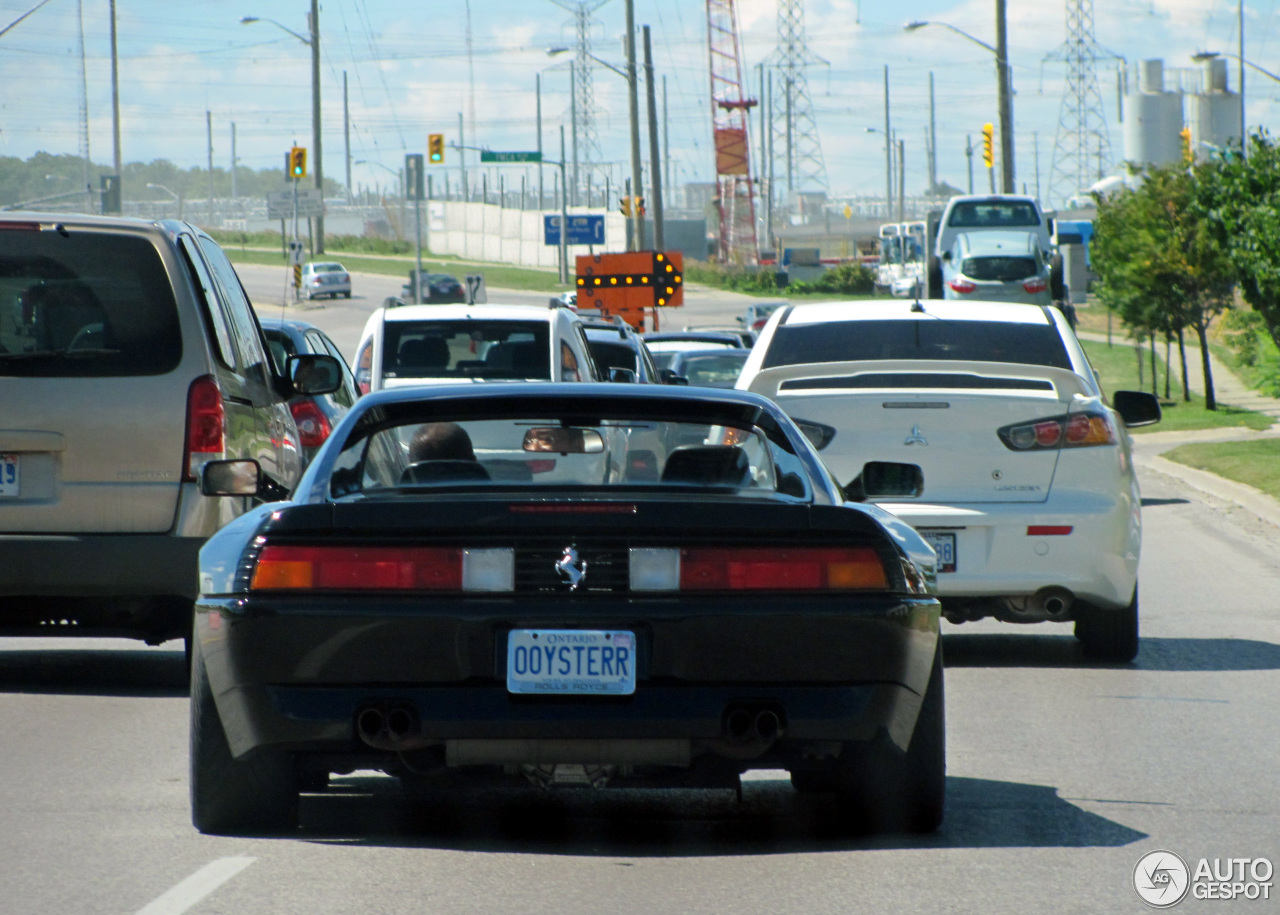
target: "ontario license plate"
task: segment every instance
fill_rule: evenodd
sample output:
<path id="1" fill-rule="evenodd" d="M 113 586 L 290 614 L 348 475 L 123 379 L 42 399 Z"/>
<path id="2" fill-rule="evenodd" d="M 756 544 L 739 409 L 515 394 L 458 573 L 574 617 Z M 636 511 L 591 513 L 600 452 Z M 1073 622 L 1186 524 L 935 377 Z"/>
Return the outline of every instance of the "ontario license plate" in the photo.
<path id="1" fill-rule="evenodd" d="M 20 493 L 20 464 L 19 455 L 15 453 L 0 454 L 0 497 L 17 497 Z"/>
<path id="2" fill-rule="evenodd" d="M 949 573 L 957 571 L 957 561 L 956 540 L 955 533 L 926 531 L 921 530 L 920 535 L 934 548 L 938 560 L 937 573 Z"/>
<path id="3" fill-rule="evenodd" d="M 509 633 L 507 655 L 507 688 L 509 693 L 520 694 L 574 695 L 629 695 L 634 693 L 636 680 L 635 634 L 628 631 L 579 630 L 540 630 L 514 630 Z"/>

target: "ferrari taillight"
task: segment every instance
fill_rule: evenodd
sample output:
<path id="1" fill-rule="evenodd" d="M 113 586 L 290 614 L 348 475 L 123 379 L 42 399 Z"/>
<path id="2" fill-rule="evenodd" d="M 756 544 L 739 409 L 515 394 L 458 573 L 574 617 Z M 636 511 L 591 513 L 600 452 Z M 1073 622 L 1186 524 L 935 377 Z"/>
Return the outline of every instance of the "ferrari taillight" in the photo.
<path id="1" fill-rule="evenodd" d="M 1006 447 L 1015 451 L 1024 451 L 1109 445 L 1114 445 L 1118 441 L 1114 424 L 1108 414 L 1097 412 L 1084 412 L 1069 415 L 1039 419 L 1003 427 L 997 430 L 997 434 Z"/>
<path id="2" fill-rule="evenodd" d="M 871 547 L 805 547 L 783 548 L 739 547 L 692 547 L 680 549 L 631 549 L 631 590 L 671 591 L 678 590 L 863 590 L 888 588 L 888 577 L 879 554 Z"/>
<path id="3" fill-rule="evenodd" d="M 268 546 L 261 551 L 250 586 L 252 590 L 368 590 L 439 591 L 511 591 L 514 583 L 514 557 L 511 549 L 466 549 L 451 547 Z"/>

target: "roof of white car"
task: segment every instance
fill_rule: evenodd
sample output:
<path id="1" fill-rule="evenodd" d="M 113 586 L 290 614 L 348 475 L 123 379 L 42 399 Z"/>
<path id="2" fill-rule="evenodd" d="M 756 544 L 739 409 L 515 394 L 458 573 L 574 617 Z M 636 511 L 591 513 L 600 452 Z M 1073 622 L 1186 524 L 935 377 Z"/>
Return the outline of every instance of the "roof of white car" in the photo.
<path id="1" fill-rule="evenodd" d="M 809 303 L 794 305 L 783 321 L 787 325 L 866 320 L 914 320 L 931 319 L 986 321 L 1033 324 L 1045 324 L 1049 322 L 1041 306 L 1015 303 L 977 301 L 919 300 L 907 299 L 881 299 L 852 302 Z"/>
<path id="2" fill-rule="evenodd" d="M 457 320 L 473 319 L 484 320 L 532 320 L 553 321 L 559 310 L 537 305 L 480 304 L 475 305 L 459 304 L 447 304 L 437 305 L 426 304 L 422 305 L 408 305 L 385 309 L 384 320 L 390 321 Z"/>

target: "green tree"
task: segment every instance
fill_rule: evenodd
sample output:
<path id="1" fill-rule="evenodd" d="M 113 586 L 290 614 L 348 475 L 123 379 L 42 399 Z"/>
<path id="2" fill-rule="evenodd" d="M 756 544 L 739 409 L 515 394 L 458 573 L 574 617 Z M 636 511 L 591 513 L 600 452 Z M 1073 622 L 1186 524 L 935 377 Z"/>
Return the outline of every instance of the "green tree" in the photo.
<path id="1" fill-rule="evenodd" d="M 1201 218 L 1195 201 L 1199 186 L 1218 164 L 1209 162 L 1191 169 L 1183 166 L 1154 168 L 1144 173 L 1137 188 L 1098 198 L 1098 216 L 1091 256 L 1102 279 L 1099 295 L 1103 303 L 1116 309 L 1126 324 L 1145 337 L 1177 335 L 1181 346 L 1182 330 L 1193 327 L 1200 342 L 1206 409 L 1217 409 L 1206 334 L 1211 320 L 1231 305 L 1235 271 L 1212 223 Z"/>
<path id="2" fill-rule="evenodd" d="M 1248 158 L 1230 152 L 1216 156 L 1211 168 L 1204 168 L 1194 201 L 1196 212 L 1228 255 L 1243 298 L 1261 317 L 1267 333 L 1280 347 L 1280 150 L 1266 133 L 1256 133 L 1250 138 Z"/>

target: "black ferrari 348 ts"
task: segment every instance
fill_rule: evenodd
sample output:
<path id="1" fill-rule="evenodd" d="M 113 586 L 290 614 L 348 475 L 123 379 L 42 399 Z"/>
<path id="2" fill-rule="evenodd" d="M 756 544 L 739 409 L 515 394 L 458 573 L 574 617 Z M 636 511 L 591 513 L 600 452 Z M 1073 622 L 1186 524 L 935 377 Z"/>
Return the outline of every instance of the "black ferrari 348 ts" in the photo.
<path id="1" fill-rule="evenodd" d="M 213 833 L 281 831 L 297 826 L 300 792 L 323 791 L 331 774 L 378 768 L 403 780 L 490 776 L 545 786 L 733 786 L 747 769 L 787 769 L 798 791 L 831 793 L 842 822 L 856 830 L 935 830 L 942 818 L 945 775 L 943 679 L 933 552 L 913 529 L 858 497 L 918 495 L 923 481 L 913 465 L 872 463 L 845 489 L 832 478 L 800 426 L 766 398 L 739 391 L 608 384 L 508 384 L 394 389 L 363 397 L 333 431 L 291 497 L 245 514 L 210 539 L 201 554 L 191 676 L 191 802 L 195 827 Z M 211 495 L 267 497 L 252 460 L 206 464 L 200 484 Z"/>

